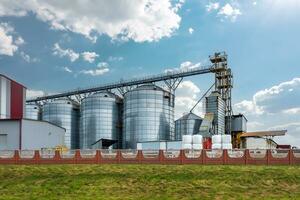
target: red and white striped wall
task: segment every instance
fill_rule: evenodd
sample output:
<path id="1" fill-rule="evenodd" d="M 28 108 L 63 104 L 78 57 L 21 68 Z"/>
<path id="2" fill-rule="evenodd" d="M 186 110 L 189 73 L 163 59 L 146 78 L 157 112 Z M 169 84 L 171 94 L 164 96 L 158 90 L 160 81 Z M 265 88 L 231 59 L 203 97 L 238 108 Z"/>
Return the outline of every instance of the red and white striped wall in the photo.
<path id="1" fill-rule="evenodd" d="M 22 119 L 23 117 L 23 113 L 25 113 L 26 88 L 22 85 L 11 79 L 1 74 L 0 75 L 0 119 Z"/>

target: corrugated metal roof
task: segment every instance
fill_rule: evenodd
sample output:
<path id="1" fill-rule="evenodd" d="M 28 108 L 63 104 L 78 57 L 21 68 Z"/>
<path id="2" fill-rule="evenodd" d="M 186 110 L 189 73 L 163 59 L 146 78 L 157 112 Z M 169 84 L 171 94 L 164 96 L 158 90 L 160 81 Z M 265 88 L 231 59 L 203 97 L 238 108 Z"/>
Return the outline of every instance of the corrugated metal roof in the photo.
<path id="1" fill-rule="evenodd" d="M 286 134 L 287 130 L 277 130 L 275 131 L 264 131 L 252 132 L 248 132 L 244 133 L 239 137 L 257 137 L 272 136 L 284 136 Z"/>
<path id="2" fill-rule="evenodd" d="M 2 77 L 16 83 L 22 86 L 23 88 L 27 89 L 27 87 L 23 84 L 19 82 L 18 82 L 11 78 L 3 74 L 0 74 L 0 77 Z"/>
<path id="3" fill-rule="evenodd" d="M 189 113 L 187 114 L 186 114 L 179 118 L 178 120 L 193 120 L 197 119 L 202 120 L 202 118 L 193 113 Z"/>

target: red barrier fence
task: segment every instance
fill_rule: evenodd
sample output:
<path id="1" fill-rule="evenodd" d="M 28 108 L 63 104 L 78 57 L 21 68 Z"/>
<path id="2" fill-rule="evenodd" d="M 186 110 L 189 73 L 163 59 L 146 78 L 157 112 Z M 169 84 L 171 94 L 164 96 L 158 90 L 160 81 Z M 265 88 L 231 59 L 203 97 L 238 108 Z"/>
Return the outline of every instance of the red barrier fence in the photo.
<path id="1" fill-rule="evenodd" d="M 28 164 L 32 165 L 37 164 L 189 164 L 212 165 L 300 165 L 300 149 L 290 150 L 279 149 L 273 150 L 241 150 L 237 149 L 231 150 L 143 150 L 145 151 L 137 150 L 107 150 L 71 150 L 66 152 L 52 151 L 25 150 L 19 151 L 18 150 L 12 151 L 0 151 L 0 164 Z"/>

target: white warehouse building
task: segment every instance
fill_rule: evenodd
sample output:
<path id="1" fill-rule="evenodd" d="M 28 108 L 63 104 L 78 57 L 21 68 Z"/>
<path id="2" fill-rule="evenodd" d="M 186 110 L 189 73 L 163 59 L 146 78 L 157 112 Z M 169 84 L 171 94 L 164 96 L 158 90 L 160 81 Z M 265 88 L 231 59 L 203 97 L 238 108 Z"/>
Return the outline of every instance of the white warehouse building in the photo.
<path id="1" fill-rule="evenodd" d="M 64 137 L 66 130 L 61 127 L 45 121 L 40 121 L 28 119 L 2 119 L 0 122 L 0 150 L 39 150 L 45 148 L 54 148 L 58 146 L 64 146 Z"/>

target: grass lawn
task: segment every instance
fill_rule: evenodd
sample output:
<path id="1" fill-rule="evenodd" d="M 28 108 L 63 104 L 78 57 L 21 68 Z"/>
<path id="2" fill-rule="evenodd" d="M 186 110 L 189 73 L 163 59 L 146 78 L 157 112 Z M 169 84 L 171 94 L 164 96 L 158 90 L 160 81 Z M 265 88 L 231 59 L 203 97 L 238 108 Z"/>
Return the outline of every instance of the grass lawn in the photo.
<path id="1" fill-rule="evenodd" d="M 282 166 L 277 167 L 273 166 L 268 167 L 264 166 L 208 166 L 186 165 L 42 165 L 40 166 L 0 166 L 0 199 L 300 199 L 300 166 L 296 167 Z"/>

